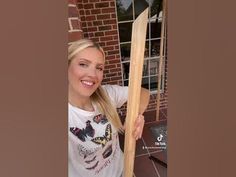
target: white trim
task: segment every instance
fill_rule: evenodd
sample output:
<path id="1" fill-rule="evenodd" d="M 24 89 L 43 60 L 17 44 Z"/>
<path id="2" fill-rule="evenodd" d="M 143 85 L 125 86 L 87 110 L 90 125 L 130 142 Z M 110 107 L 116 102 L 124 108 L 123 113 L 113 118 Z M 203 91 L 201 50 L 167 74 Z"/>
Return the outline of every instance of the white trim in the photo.
<path id="1" fill-rule="evenodd" d="M 78 7 L 74 4 L 68 4 L 68 7 Z"/>
<path id="2" fill-rule="evenodd" d="M 80 29 L 72 29 L 74 30 L 70 30 L 67 32 L 84 32 Z"/>

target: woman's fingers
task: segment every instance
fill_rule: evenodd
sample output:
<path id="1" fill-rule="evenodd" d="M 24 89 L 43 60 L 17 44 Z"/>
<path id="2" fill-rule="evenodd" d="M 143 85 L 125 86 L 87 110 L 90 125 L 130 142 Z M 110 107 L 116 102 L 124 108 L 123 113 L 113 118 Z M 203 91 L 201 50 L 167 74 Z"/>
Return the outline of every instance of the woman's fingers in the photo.
<path id="1" fill-rule="evenodd" d="M 145 120 L 144 122 L 144 116 L 142 115 L 138 115 L 137 120 L 136 118 L 135 123 L 134 128 L 135 126 L 134 130 L 133 135 L 136 140 L 142 137 L 142 134 Z"/>

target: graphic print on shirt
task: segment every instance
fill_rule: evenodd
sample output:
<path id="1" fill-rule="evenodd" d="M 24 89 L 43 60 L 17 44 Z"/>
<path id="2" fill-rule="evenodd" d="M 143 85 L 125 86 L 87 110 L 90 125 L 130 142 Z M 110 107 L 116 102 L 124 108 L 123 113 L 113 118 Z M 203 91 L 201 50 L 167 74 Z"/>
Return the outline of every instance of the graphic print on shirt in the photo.
<path id="1" fill-rule="evenodd" d="M 78 139 L 82 141 L 77 145 L 78 151 L 78 153 L 83 159 L 82 163 L 84 163 L 84 168 L 96 174 L 100 173 L 102 170 L 110 165 L 114 159 L 116 154 L 117 154 L 116 148 L 118 147 L 117 144 L 113 144 L 112 125 L 110 124 L 105 116 L 101 114 L 97 114 L 99 115 L 94 116 L 92 120 L 93 121 L 87 120 L 86 122 L 86 126 L 83 128 L 79 128 L 75 126 L 69 128 L 71 133 L 77 137 Z M 88 147 L 83 143 L 88 143 L 90 142 L 99 146 L 89 147 Z M 102 131 L 100 134 L 96 130 L 96 126 L 100 127 Z M 116 143 L 117 139 L 115 136 L 116 142 L 115 140 Z"/>
<path id="2" fill-rule="evenodd" d="M 85 142 L 85 138 L 88 137 L 86 136 L 93 137 L 95 133 L 95 131 L 91 124 L 90 125 L 91 121 L 89 120 L 87 121 L 86 122 L 86 127 L 82 129 L 75 127 L 70 127 L 70 131 L 82 141 Z"/>
<path id="3" fill-rule="evenodd" d="M 112 140 L 112 131 L 111 124 L 108 124 L 106 127 L 105 131 L 105 135 L 104 135 L 101 137 L 96 137 L 91 140 L 93 142 L 99 145 L 103 145 L 102 146 L 103 149 L 107 143 Z M 112 154 L 112 144 L 110 144 L 104 151 L 102 154 L 104 159 L 108 157 Z"/>
<path id="4" fill-rule="evenodd" d="M 95 116 L 94 115 L 93 121 L 97 123 L 98 125 L 100 123 L 104 125 L 104 123 L 105 125 L 108 121 L 105 115 L 99 114 Z"/>

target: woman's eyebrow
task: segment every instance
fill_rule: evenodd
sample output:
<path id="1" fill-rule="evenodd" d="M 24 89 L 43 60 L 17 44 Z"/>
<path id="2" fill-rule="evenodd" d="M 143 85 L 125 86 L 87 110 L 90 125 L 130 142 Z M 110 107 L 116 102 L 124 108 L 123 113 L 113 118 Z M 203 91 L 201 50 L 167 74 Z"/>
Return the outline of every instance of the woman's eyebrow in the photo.
<path id="1" fill-rule="evenodd" d="M 91 63 L 91 61 L 84 58 L 80 58 L 79 61 L 84 61 L 90 63 Z"/>

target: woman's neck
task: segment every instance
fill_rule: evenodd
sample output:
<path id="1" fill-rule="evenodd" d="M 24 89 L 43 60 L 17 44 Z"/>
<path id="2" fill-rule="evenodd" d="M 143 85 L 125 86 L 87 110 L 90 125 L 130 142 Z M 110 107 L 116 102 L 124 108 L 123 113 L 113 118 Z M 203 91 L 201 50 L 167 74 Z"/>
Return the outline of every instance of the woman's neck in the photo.
<path id="1" fill-rule="evenodd" d="M 74 95 L 73 96 L 69 94 L 68 100 L 70 104 L 74 106 L 84 110 L 87 111 L 94 111 L 94 110 L 91 99 L 89 97 L 87 98 L 83 98 L 79 97 L 79 98 Z"/>

